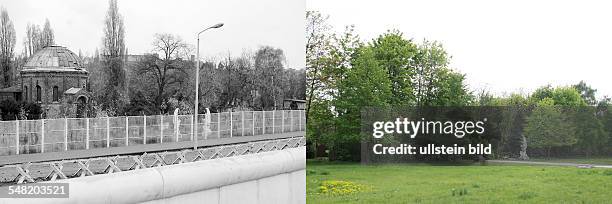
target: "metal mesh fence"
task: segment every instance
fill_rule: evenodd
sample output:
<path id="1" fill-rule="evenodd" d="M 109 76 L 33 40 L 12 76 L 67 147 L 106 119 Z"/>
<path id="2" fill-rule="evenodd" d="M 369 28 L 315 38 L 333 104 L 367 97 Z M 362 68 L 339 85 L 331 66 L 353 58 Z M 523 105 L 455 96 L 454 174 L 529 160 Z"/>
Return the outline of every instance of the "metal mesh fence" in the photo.
<path id="1" fill-rule="evenodd" d="M 16 154 L 17 147 L 17 138 L 16 134 L 17 122 L 9 121 L 2 121 L 4 122 L 0 122 L 0 155 L 11 155 Z"/>
<path id="2" fill-rule="evenodd" d="M 279 110 L 275 111 L 247 111 L 200 114 L 197 118 L 197 125 L 193 126 L 193 115 L 165 115 L 89 118 L 72 118 L 33 120 L 0 121 L 0 156 L 7 155 L 54 152 L 99 148 L 119 147 L 128 146 L 188 141 L 192 141 L 194 128 L 198 130 L 197 139 L 200 140 L 275 134 L 305 130 L 305 115 L 303 110 Z"/>

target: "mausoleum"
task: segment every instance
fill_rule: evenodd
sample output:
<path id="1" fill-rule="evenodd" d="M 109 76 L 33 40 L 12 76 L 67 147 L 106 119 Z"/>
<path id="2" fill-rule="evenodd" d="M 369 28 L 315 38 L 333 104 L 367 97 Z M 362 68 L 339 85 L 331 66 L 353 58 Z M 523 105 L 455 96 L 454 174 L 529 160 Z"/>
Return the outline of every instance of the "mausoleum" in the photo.
<path id="1" fill-rule="evenodd" d="M 87 105 L 90 99 L 90 95 L 87 90 L 88 78 L 88 74 L 80 58 L 67 48 L 60 46 L 48 46 L 34 53 L 28 60 L 20 72 L 21 99 L 30 102 L 35 102 L 40 104 L 47 118 L 68 117 L 81 117 L 85 114 Z"/>

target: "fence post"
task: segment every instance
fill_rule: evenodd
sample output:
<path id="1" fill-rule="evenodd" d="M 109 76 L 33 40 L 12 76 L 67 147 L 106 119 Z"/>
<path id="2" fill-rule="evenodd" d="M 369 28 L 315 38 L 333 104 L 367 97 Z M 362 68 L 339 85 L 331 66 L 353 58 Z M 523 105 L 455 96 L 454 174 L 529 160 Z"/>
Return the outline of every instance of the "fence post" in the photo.
<path id="1" fill-rule="evenodd" d="M 65 132 L 64 139 L 65 151 L 68 151 L 68 145 L 67 147 L 68 143 L 68 120 L 67 118 L 63 118 L 66 120 L 64 120 L 65 124 L 64 131 L 65 129 L 64 134 Z"/>
<path id="2" fill-rule="evenodd" d="M 192 115 L 191 115 L 191 141 L 195 141 L 193 140 L 194 136 L 193 134 L 194 132 L 194 122 L 197 122 L 194 120 L 194 116 Z"/>
<path id="3" fill-rule="evenodd" d="M 163 115 L 160 115 L 160 143 L 163 143 Z"/>
<path id="4" fill-rule="evenodd" d="M 255 136 L 255 111 L 252 111 L 252 136 Z"/>
<path id="5" fill-rule="evenodd" d="M 217 122 L 218 126 L 217 131 L 218 129 L 217 133 L 218 131 L 218 138 L 221 138 L 221 129 L 220 122 L 221 124 L 220 117 L 221 112 L 218 112 L 217 114 L 218 118 Z"/>
<path id="6" fill-rule="evenodd" d="M 41 122 L 41 153 L 44 153 L 45 135 L 45 128 L 44 130 L 45 119 L 42 119 Z"/>
<path id="7" fill-rule="evenodd" d="M 127 115 L 125 118 L 125 146 L 128 146 L 129 144 L 129 118 Z"/>
<path id="8" fill-rule="evenodd" d="M 106 118 L 107 125 L 106 123 L 106 128 L 107 132 L 106 133 L 107 139 L 106 141 L 107 145 L 106 145 L 108 149 L 110 146 L 110 120 L 108 116 Z"/>
<path id="9" fill-rule="evenodd" d="M 272 134 L 275 134 L 275 110 L 272 110 Z"/>
<path id="10" fill-rule="evenodd" d="M 204 115 L 204 123 L 202 130 L 202 134 L 204 134 L 204 140 L 207 140 L 208 138 L 208 128 L 206 127 L 210 127 L 210 123 L 209 125 L 208 120 L 210 117 L 210 113 L 207 111 Z"/>
<path id="11" fill-rule="evenodd" d="M 86 146 L 85 144 L 86 149 L 89 149 L 89 143 L 90 133 L 89 122 L 89 118 L 86 118 Z"/>
<path id="12" fill-rule="evenodd" d="M 284 119 L 285 121 L 285 111 L 283 110 L 281 110 L 282 119 L 281 120 L 282 124 L 281 122 L 281 133 L 284 133 L 285 129 L 284 131 L 285 122 Z"/>
<path id="13" fill-rule="evenodd" d="M 180 120 L 179 121 L 178 116 L 175 115 L 175 120 L 173 121 L 174 123 L 174 132 L 176 136 L 175 135 L 176 139 L 175 137 L 175 142 L 179 142 L 179 132 L 180 134 L 179 130 Z"/>
<path id="14" fill-rule="evenodd" d="M 19 129 L 20 129 L 19 126 L 19 120 L 16 120 L 16 132 L 15 130 L 16 134 L 15 140 L 16 154 L 18 155 L 20 153 L 19 150 L 19 137 L 20 139 L 19 134 L 20 136 Z"/>
<path id="15" fill-rule="evenodd" d="M 265 134 L 265 111 L 266 110 L 262 109 L 262 135 Z"/>
<path id="16" fill-rule="evenodd" d="M 241 120 L 242 132 L 242 136 L 244 136 L 245 123 L 244 112 L 245 111 L 241 111 L 241 118 L 242 122 Z"/>
<path id="17" fill-rule="evenodd" d="M 229 121 L 230 123 L 230 138 L 233 137 L 233 115 L 231 110 L 229 111 L 230 117 Z"/>
<path id="18" fill-rule="evenodd" d="M 204 131 L 204 140 L 207 140 L 209 135 L 211 131 L 211 124 L 210 124 L 212 120 L 212 113 L 211 113 L 209 108 L 206 108 L 205 118 Z"/>
<path id="19" fill-rule="evenodd" d="M 146 115 L 143 115 L 144 120 L 143 125 L 144 133 L 143 140 L 143 144 L 146 144 L 147 134 L 147 125 L 146 121 L 147 121 Z"/>

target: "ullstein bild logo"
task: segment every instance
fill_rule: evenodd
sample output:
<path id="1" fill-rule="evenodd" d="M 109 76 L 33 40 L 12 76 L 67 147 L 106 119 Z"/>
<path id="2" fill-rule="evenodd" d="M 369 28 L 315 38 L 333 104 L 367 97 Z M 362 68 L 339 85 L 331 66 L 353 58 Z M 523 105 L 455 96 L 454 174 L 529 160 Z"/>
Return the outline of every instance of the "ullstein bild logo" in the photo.
<path id="1" fill-rule="evenodd" d="M 484 126 L 487 121 L 487 118 L 483 118 L 482 120 L 474 121 L 429 121 L 424 118 L 414 121 L 407 118 L 396 118 L 396 121 L 377 121 L 373 123 L 372 136 L 377 139 L 381 138 L 386 134 L 401 134 L 408 135 L 412 138 L 414 138 L 418 135 L 438 134 L 453 135 L 457 138 L 462 138 L 467 134 L 483 134 L 485 130 Z"/>

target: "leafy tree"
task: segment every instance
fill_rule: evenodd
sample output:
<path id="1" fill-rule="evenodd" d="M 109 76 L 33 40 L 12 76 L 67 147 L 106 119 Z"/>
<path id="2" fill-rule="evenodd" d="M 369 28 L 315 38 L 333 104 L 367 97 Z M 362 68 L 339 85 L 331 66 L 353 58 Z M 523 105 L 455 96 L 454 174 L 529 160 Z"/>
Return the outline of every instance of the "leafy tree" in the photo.
<path id="1" fill-rule="evenodd" d="M 105 78 L 104 90 L 97 96 L 97 101 L 101 103 L 103 109 L 107 110 L 107 114 L 111 115 L 111 116 L 119 114 L 119 111 L 122 110 L 127 100 L 127 96 L 125 87 L 126 77 L 124 69 L 124 61 L 123 59 L 126 51 L 124 39 L 125 39 L 125 34 L 123 18 L 118 9 L 117 0 L 109 0 L 109 6 L 104 23 L 103 51 L 102 54 L 103 55 L 102 66 L 104 70 Z"/>
<path id="2" fill-rule="evenodd" d="M 523 141 L 523 130 L 525 125 L 525 119 L 529 111 L 528 100 L 524 96 L 514 93 L 506 97 L 503 97 L 490 99 L 491 102 L 485 105 L 496 106 L 501 109 L 501 117 L 502 117 L 499 129 L 500 129 L 498 155 L 504 155 L 514 157 L 518 157 L 521 150 L 520 147 Z"/>
<path id="3" fill-rule="evenodd" d="M 329 109 L 331 101 L 327 100 L 316 100 L 311 103 L 311 116 L 307 123 L 306 122 L 307 128 L 306 135 L 307 133 L 307 138 L 312 144 L 308 147 L 312 152 L 314 157 L 321 156 L 323 155 L 317 155 L 319 145 L 333 144 L 334 139 L 335 135 L 335 116 L 333 112 Z"/>
<path id="4" fill-rule="evenodd" d="M 576 146 L 580 152 L 582 152 L 588 157 L 595 153 L 599 153 L 604 146 L 607 142 L 608 138 L 603 125 L 601 121 L 596 117 L 596 108 L 584 106 L 585 107 L 579 107 L 574 109 L 574 112 L 571 116 L 573 119 L 575 126 L 575 133 L 578 140 Z"/>
<path id="5" fill-rule="evenodd" d="M 200 99 L 199 101 L 200 105 L 199 107 L 213 107 L 220 108 L 221 98 L 222 92 L 227 89 L 224 86 L 225 82 L 227 81 L 223 74 L 226 72 L 216 67 L 215 63 L 211 60 L 201 64 L 200 71 L 200 83 L 199 87 Z M 191 81 L 193 85 L 196 80 L 192 79 Z M 195 68 L 192 74 L 195 75 Z M 193 93 L 193 91 L 189 91 L 189 93 Z M 204 109 L 200 110 L 203 111 Z"/>
<path id="6" fill-rule="evenodd" d="M 544 148 L 548 157 L 550 157 L 550 150 L 555 147 L 570 146 L 576 143 L 577 139 L 574 135 L 574 128 L 563 113 L 561 111 L 557 105 L 556 107 L 552 98 L 545 98 L 538 102 L 532 113 L 527 118 L 524 133 L 530 147 L 537 148 Z"/>
<path id="7" fill-rule="evenodd" d="M 280 88 L 282 76 L 283 64 L 285 57 L 282 50 L 267 46 L 265 46 L 256 51 L 255 58 L 255 75 L 260 79 L 256 85 L 260 94 L 259 101 L 263 109 L 271 109 L 276 108 L 280 105 L 282 100 L 281 95 L 281 88 Z"/>
<path id="8" fill-rule="evenodd" d="M 588 105 L 595 105 L 597 102 L 595 95 L 595 94 L 597 90 L 592 88 L 583 81 L 580 81 L 579 83 L 572 86 L 575 89 L 579 92 L 581 96 L 585 101 Z"/>
<path id="9" fill-rule="evenodd" d="M 344 32 L 338 35 L 333 35 L 329 49 L 329 55 L 323 58 L 325 68 L 323 69 L 324 73 L 327 77 L 325 79 L 326 88 L 324 93 L 324 97 L 334 98 L 338 96 L 338 87 L 347 76 L 348 71 L 352 68 L 354 59 L 358 53 L 358 49 L 363 46 L 363 45 L 355 31 L 353 25 L 349 26 L 346 26 Z"/>
<path id="10" fill-rule="evenodd" d="M 42 109 L 40 105 L 34 102 L 25 102 L 19 103 L 14 100 L 5 100 L 0 102 L 0 115 L 1 119 L 6 121 L 19 119 L 20 120 L 31 120 L 40 119 L 42 113 Z"/>
<path id="11" fill-rule="evenodd" d="M 531 104 L 536 104 L 540 101 L 546 98 L 548 98 L 552 99 L 553 97 L 553 89 L 551 85 L 547 85 L 537 89 L 533 92 L 529 98 Z"/>
<path id="12" fill-rule="evenodd" d="M 130 93 L 134 94 L 133 95 L 130 101 L 126 106 L 124 111 L 126 115 L 132 115 L 130 116 L 139 115 L 151 115 L 158 114 L 159 110 L 154 103 L 151 102 L 155 100 L 150 99 L 149 95 L 144 95 L 146 94 L 140 91 L 134 91 Z"/>
<path id="13" fill-rule="evenodd" d="M 315 100 L 322 98 L 322 93 L 326 86 L 325 83 L 327 77 L 324 73 L 326 55 L 329 55 L 329 49 L 331 37 L 328 33 L 331 27 L 327 22 L 328 16 L 324 16 L 320 12 L 314 11 L 306 11 L 306 18 L 306 76 L 307 88 L 306 92 L 307 98 L 306 117 L 309 118 L 309 114 Z"/>
<path id="14" fill-rule="evenodd" d="M 599 110 L 601 110 L 601 120 L 604 127 L 604 129 L 607 134 L 607 148 L 604 148 L 604 151 L 607 151 L 608 154 L 612 153 L 612 111 L 610 103 L 606 102 L 604 103 L 600 103 L 600 107 Z"/>
<path id="15" fill-rule="evenodd" d="M 582 98 L 580 94 L 575 88 L 571 87 L 558 87 L 554 88 L 549 85 L 542 87 L 538 88 L 530 97 L 530 104 L 537 104 L 541 101 L 547 98 L 551 99 L 554 105 L 569 107 L 573 107 L 584 106 L 588 103 Z"/>
<path id="16" fill-rule="evenodd" d="M 306 73 L 304 69 L 294 69 L 290 68 L 283 71 L 282 89 L 284 98 L 301 99 L 305 99 L 306 87 L 306 79 L 305 75 Z"/>
<path id="17" fill-rule="evenodd" d="M 552 95 L 552 99 L 554 100 L 554 104 L 557 105 L 571 107 L 586 106 L 587 102 L 582 98 L 579 92 L 575 89 L 571 87 L 559 87 L 555 88 Z"/>
<path id="18" fill-rule="evenodd" d="M 429 105 L 444 105 L 442 104 L 437 104 L 433 102 L 438 97 L 436 92 L 440 85 L 444 84 L 444 80 L 438 75 L 443 75 L 447 73 L 447 71 L 442 69 L 447 69 L 449 61 L 449 56 L 440 43 L 424 40 L 423 43 L 418 46 L 418 52 L 414 58 L 414 64 L 416 75 L 414 78 L 414 85 L 416 101 L 418 106 Z"/>
<path id="19" fill-rule="evenodd" d="M 390 99 L 392 104 L 400 105 L 413 103 L 415 99 L 413 89 L 412 81 L 415 74 L 415 70 L 411 68 L 411 64 L 412 58 L 417 54 L 417 46 L 410 40 L 403 39 L 402 33 L 396 30 L 391 31 L 388 31 L 372 41 L 370 45 L 375 58 L 380 66 L 386 70 L 391 83 L 391 91 L 394 95 Z"/>
<path id="20" fill-rule="evenodd" d="M 439 68 L 435 74 L 436 78 L 432 86 L 436 88 L 434 89 L 431 98 L 427 99 L 431 105 L 444 106 L 462 106 L 470 104 L 474 99 L 471 93 L 465 83 L 465 75 L 446 68 Z"/>
<path id="21" fill-rule="evenodd" d="M 369 47 L 359 48 L 357 57 L 353 59 L 353 67 L 348 71 L 346 79 L 341 82 L 338 90 L 339 94 L 336 100 L 336 110 L 339 115 L 336 124 L 337 131 L 331 146 L 331 150 L 335 153 L 342 150 L 338 145 L 349 144 L 353 147 L 360 141 L 360 120 L 361 108 L 370 106 L 373 107 L 386 107 L 392 96 L 391 89 L 391 81 L 388 77 L 386 70 L 380 65 L 378 60 L 376 60 L 374 51 Z M 331 159 L 335 159 L 332 153 Z"/>

